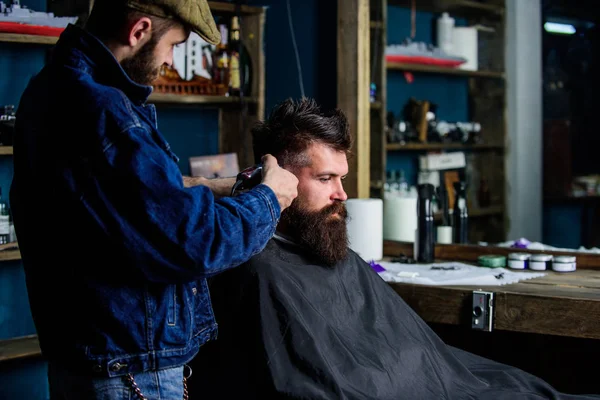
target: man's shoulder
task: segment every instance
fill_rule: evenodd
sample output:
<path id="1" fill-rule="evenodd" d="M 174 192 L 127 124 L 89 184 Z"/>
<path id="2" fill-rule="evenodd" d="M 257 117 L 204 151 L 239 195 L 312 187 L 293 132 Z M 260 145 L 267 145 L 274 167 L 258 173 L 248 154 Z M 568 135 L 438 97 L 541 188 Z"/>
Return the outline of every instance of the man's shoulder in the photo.
<path id="1" fill-rule="evenodd" d="M 123 130 L 132 125 L 139 125 L 138 117 L 134 113 L 132 103 L 123 91 L 115 87 L 103 84 L 93 79 L 89 76 L 84 75 L 73 81 L 74 90 L 79 96 L 80 105 L 89 116 L 97 120 L 106 120 L 116 124 Z"/>
<path id="2" fill-rule="evenodd" d="M 59 108 L 77 117 L 74 120 L 97 126 L 111 127 L 122 131 L 134 126 L 140 126 L 139 117 L 135 114 L 132 102 L 123 91 L 116 87 L 104 84 L 84 69 L 79 69 L 69 65 L 53 66 L 43 70 L 29 85 L 28 96 L 39 99 L 41 93 L 48 93 L 49 107 L 54 108 Z M 69 96 L 64 96 L 65 92 L 69 92 Z"/>
<path id="3" fill-rule="evenodd" d="M 275 238 L 271 238 L 262 250 L 250 258 L 245 264 L 247 268 L 248 272 L 254 273 L 258 270 L 263 270 L 277 264 L 276 261 L 278 255 L 281 251 L 280 243 Z"/>

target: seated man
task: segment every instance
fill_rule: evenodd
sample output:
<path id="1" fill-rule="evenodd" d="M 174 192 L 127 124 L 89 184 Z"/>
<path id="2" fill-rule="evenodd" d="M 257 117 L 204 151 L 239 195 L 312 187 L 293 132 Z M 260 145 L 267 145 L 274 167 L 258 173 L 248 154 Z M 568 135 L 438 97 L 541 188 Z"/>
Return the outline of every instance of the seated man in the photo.
<path id="1" fill-rule="evenodd" d="M 521 370 L 483 358 L 446 345 L 365 261 L 348 248 L 343 180 L 348 172 L 347 156 L 352 145 L 346 118 L 339 110 L 325 115 L 312 100 L 303 100 L 299 102 L 287 101 L 276 107 L 268 120 L 254 127 L 253 136 L 256 158 L 270 152 L 285 167 L 299 178 L 298 198 L 283 212 L 275 235 L 262 252 L 240 267 L 215 277 L 211 282 L 211 292 L 219 333 L 218 339 L 204 346 L 193 364 L 194 376 L 190 381 L 190 399 L 264 399 L 279 398 L 312 399 L 579 399 L 585 397 L 562 395 L 544 381 Z"/>

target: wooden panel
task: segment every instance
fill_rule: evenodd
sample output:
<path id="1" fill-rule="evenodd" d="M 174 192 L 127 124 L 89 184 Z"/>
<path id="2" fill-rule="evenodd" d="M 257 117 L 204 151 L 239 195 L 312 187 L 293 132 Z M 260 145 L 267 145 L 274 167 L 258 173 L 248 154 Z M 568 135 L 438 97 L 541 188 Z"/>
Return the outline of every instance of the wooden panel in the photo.
<path id="1" fill-rule="evenodd" d="M 494 330 L 522 332 L 584 338 L 600 339 L 600 274 L 596 271 L 579 271 L 573 274 L 561 274 L 550 272 L 547 276 L 500 287 L 432 286 L 390 283 L 391 287 L 427 322 L 457 325 L 470 326 L 472 291 L 481 289 L 495 293 L 495 311 L 493 325 Z M 585 285 L 587 280 L 593 276 L 592 287 L 582 287 L 576 283 Z"/>
<path id="2" fill-rule="evenodd" d="M 0 146 L 0 155 L 12 155 L 13 153 L 13 147 L 11 146 Z"/>
<path id="3" fill-rule="evenodd" d="M 245 16 L 241 21 L 242 40 L 249 55 L 252 65 L 252 91 L 251 95 L 254 100 L 250 107 L 244 106 L 237 108 L 221 108 L 219 114 L 220 138 L 219 153 L 237 153 L 240 168 L 245 168 L 256 163 L 252 146 L 251 129 L 258 120 L 264 118 L 265 112 L 265 104 L 264 100 L 265 90 L 265 63 L 263 47 L 264 35 L 264 26 L 266 17 L 264 9 L 260 8 L 260 12 Z"/>
<path id="4" fill-rule="evenodd" d="M 0 245 L 0 262 L 5 261 L 21 260 L 21 255 L 18 246 L 17 242 L 13 242 L 9 243 Z"/>
<path id="5" fill-rule="evenodd" d="M 225 109 L 221 108 L 219 112 L 220 140 L 219 153 L 236 153 L 238 156 L 238 162 L 241 170 L 255 163 L 251 137 L 249 131 L 253 125 L 257 122 L 256 116 L 245 111 Z"/>
<path id="6" fill-rule="evenodd" d="M 381 110 L 383 106 L 382 102 L 380 101 L 370 102 L 370 106 L 372 110 Z"/>
<path id="7" fill-rule="evenodd" d="M 369 0 L 346 0 L 338 2 L 337 51 L 337 64 L 338 74 L 337 91 L 338 107 L 345 112 L 349 120 L 350 128 L 353 138 L 352 156 L 349 160 L 349 173 L 344 187 L 350 198 L 370 198 L 370 127 L 369 86 L 370 82 L 369 13 Z"/>
<path id="8" fill-rule="evenodd" d="M 417 10 L 436 12 L 449 11 L 462 16 L 479 15 L 482 13 L 486 13 L 492 16 L 502 16 L 505 11 L 504 6 L 499 4 L 494 4 L 490 2 L 484 3 L 472 0 L 420 0 L 416 2 Z M 389 0 L 390 4 L 409 8 L 411 5 L 411 0 Z"/>
<path id="9" fill-rule="evenodd" d="M 452 75 L 470 77 L 488 78 L 497 79 L 504 79 L 506 75 L 502 72 L 486 71 L 472 71 L 453 68 L 447 68 L 428 65 L 411 64 L 394 62 L 386 62 L 388 70 L 398 70 L 414 72 L 432 73 L 435 74 Z"/>
<path id="10" fill-rule="evenodd" d="M 389 151 L 427 151 L 450 150 L 504 150 L 504 144 L 481 144 L 469 145 L 457 143 L 408 143 L 404 144 L 396 143 L 391 143 L 386 145 L 386 149 Z"/>
<path id="11" fill-rule="evenodd" d="M 572 133 L 570 127 L 570 121 L 566 120 L 544 120 L 543 141 L 543 189 L 545 198 L 552 196 L 558 197 L 567 196 L 571 193 L 571 187 L 573 180 L 573 176 L 572 167 L 573 163 L 572 156 Z"/>
<path id="12" fill-rule="evenodd" d="M 58 41 L 58 37 L 47 36 L 33 35 L 20 34 L 6 33 L 0 33 L 0 42 L 26 43 L 31 44 L 36 44 L 53 45 Z"/>
<path id="13" fill-rule="evenodd" d="M 580 300 L 540 296 L 520 295 L 499 292 L 496 296 L 496 310 L 494 320 L 495 329 L 501 330 L 586 338 L 600 339 L 600 301 L 598 297 L 594 300 Z M 600 292 L 596 290 L 596 296 L 600 296 Z"/>
<path id="14" fill-rule="evenodd" d="M 263 119 L 265 115 L 265 106 L 264 102 L 265 92 L 265 57 L 263 49 L 264 37 L 264 28 L 266 20 L 266 14 L 264 11 L 260 13 L 244 17 L 241 21 L 242 42 L 248 52 L 251 62 L 253 75 L 252 80 L 251 96 L 256 99 L 257 107 L 256 114 L 259 119 Z"/>
<path id="15" fill-rule="evenodd" d="M 467 165 L 471 166 L 467 171 L 467 197 L 469 209 L 477 209 L 486 208 L 491 204 L 504 208 L 505 202 L 505 156 L 504 152 L 496 151 L 487 151 L 485 152 L 475 152 L 467 153 Z M 505 218 L 486 221 L 479 221 L 469 226 L 469 243 L 477 243 L 481 241 L 494 243 L 501 242 L 506 240 L 506 227 Z M 481 194 L 481 189 L 483 185 L 487 186 L 487 201 Z"/>
<path id="16" fill-rule="evenodd" d="M 0 262 L 5 261 L 10 261 L 19 260 L 21 259 L 21 255 L 19 251 L 17 250 L 9 250 L 5 251 L 0 251 Z"/>
<path id="17" fill-rule="evenodd" d="M 508 248 L 491 246 L 461 245 L 452 245 L 436 244 L 435 249 L 435 258 L 441 260 L 447 260 L 471 262 L 476 262 L 479 255 L 489 255 L 493 254 L 506 256 L 510 253 L 515 252 L 526 252 L 532 254 L 546 253 L 556 255 L 573 255 L 577 257 L 577 269 L 600 269 L 600 255 L 582 253 L 558 251 L 544 251 Z M 383 254 L 391 257 L 403 254 L 409 256 L 413 256 L 413 243 L 384 241 Z"/>
<path id="18" fill-rule="evenodd" d="M 575 274 L 571 273 L 566 274 L 550 274 L 538 280 L 534 280 L 523 282 L 529 285 L 552 285 L 566 288 L 589 289 L 600 289 L 600 276 L 597 271 L 590 269 L 579 269 Z"/>
<path id="19" fill-rule="evenodd" d="M 471 299 L 471 291 L 447 288 L 395 283 L 390 283 L 391 286 L 416 313 L 428 323 L 439 323 L 457 325 L 463 325 L 468 322 L 464 320 L 469 314 L 467 308 Z"/>
<path id="20" fill-rule="evenodd" d="M 31 335 L 18 338 L 5 340 L 0 340 L 0 362 L 20 359 L 32 357 L 41 356 L 41 351 L 39 345 L 38 339 L 36 335 Z"/>
<path id="21" fill-rule="evenodd" d="M 482 128 L 481 135 L 483 142 L 504 146 L 506 142 L 506 127 L 504 121 L 504 110 L 506 106 L 505 89 L 506 91 L 505 81 L 493 80 L 469 79 L 469 116 L 471 120 L 480 123 Z"/>
<path id="22" fill-rule="evenodd" d="M 209 1 L 208 3 L 212 12 L 216 13 L 217 12 L 229 12 L 233 13 L 236 12 L 236 5 L 231 3 L 219 2 Z M 264 12 L 264 7 L 259 7 L 242 5 L 240 8 L 240 12 L 243 14 L 259 14 Z"/>
<path id="23" fill-rule="evenodd" d="M 387 127 L 386 113 L 387 95 L 387 72 L 384 60 L 385 48 L 387 44 L 387 0 L 370 0 L 370 16 L 373 20 L 369 22 L 371 27 L 370 40 L 370 51 L 371 65 L 370 78 L 371 84 L 375 84 L 376 90 L 376 101 L 370 103 L 371 108 L 370 121 L 370 178 L 370 195 L 374 198 L 383 198 L 383 184 L 386 179 L 386 165 L 387 153 L 385 148 Z"/>
<path id="24" fill-rule="evenodd" d="M 241 101 L 240 97 L 226 96 L 211 96 L 189 95 L 166 94 L 162 93 L 152 93 L 148 100 L 151 103 L 180 104 L 203 105 L 239 105 Z M 253 103 L 257 102 L 257 99 L 253 98 L 244 98 L 244 102 Z"/>

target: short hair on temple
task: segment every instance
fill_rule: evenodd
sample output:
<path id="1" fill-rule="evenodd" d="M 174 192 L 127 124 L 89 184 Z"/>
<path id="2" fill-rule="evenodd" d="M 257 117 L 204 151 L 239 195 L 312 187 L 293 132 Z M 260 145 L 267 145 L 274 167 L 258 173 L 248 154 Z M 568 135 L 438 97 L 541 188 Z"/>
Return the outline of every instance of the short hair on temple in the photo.
<path id="1" fill-rule="evenodd" d="M 301 167 L 311 164 L 305 152 L 311 144 L 320 143 L 330 147 L 335 150 L 349 154 L 352 146 L 352 139 L 350 133 L 348 120 L 344 113 L 339 109 L 323 112 L 313 98 L 303 98 L 297 101 L 289 98 L 273 108 L 272 112 L 266 120 L 257 123 L 252 130 L 253 149 L 256 163 L 259 163 L 264 155 L 270 154 L 277 158 L 279 165 L 283 167 Z"/>

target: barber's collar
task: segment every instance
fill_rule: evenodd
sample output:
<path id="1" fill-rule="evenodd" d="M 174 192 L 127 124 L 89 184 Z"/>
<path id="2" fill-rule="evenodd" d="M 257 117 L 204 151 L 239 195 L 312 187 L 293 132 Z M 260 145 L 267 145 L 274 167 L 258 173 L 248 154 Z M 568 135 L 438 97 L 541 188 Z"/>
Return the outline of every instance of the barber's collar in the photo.
<path id="1" fill-rule="evenodd" d="M 55 47 L 54 56 L 58 63 L 74 67 L 91 75 L 101 84 L 115 87 L 121 90 L 136 104 L 143 104 L 147 99 L 153 90 L 152 86 L 141 85 L 131 80 L 113 54 L 103 42 L 89 32 L 73 24 L 69 24 L 61 35 L 59 40 Z"/>

